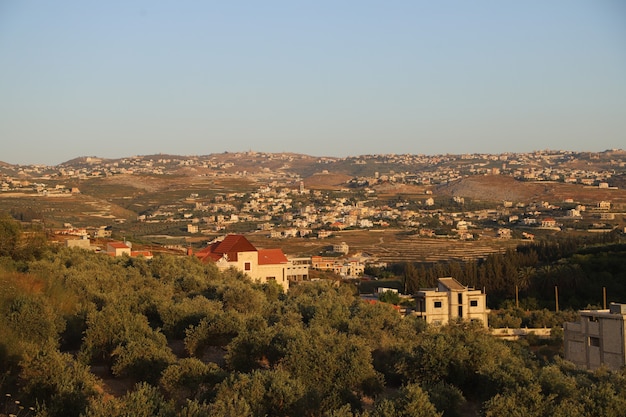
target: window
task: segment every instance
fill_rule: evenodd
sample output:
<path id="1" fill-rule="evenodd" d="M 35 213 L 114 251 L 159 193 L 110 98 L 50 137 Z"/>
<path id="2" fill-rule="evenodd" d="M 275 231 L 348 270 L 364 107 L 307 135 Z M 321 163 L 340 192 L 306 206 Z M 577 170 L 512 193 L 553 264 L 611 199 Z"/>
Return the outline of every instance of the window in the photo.
<path id="1" fill-rule="evenodd" d="M 600 345 L 600 339 L 597 337 L 589 337 L 589 345 L 592 346 L 599 347 Z"/>
<path id="2" fill-rule="evenodd" d="M 442 302 L 440 301 L 435 301 L 434 304 L 434 308 L 441 308 L 442 306 Z"/>
<path id="3" fill-rule="evenodd" d="M 459 293 L 458 296 L 458 303 L 461 304 L 462 304 L 463 300 L 463 296 L 462 293 Z"/>
<path id="4" fill-rule="evenodd" d="M 251 269 L 251 265 L 250 262 L 246 262 L 244 265 L 244 269 L 247 271 L 248 271 Z"/>
<path id="5" fill-rule="evenodd" d="M 470 302 L 470 306 L 473 307 L 477 307 L 478 305 L 478 300 L 471 300 Z"/>

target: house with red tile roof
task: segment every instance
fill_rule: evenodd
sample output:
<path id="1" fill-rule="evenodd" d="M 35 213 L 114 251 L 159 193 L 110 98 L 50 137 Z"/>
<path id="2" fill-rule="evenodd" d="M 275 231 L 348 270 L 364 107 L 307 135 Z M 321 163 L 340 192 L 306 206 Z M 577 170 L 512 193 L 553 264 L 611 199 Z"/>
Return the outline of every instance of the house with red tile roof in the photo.
<path id="1" fill-rule="evenodd" d="M 273 280 L 283 287 L 285 293 L 289 288 L 288 270 L 291 264 L 281 249 L 258 249 L 242 235 L 232 234 L 225 236 L 223 240 L 213 242 L 206 247 L 194 253 L 203 263 L 214 262 L 221 271 L 233 267 L 248 275 L 253 281 L 264 283 Z"/>
<path id="2" fill-rule="evenodd" d="M 131 247 L 124 242 L 117 241 L 107 242 L 106 252 L 112 256 L 122 256 L 125 254 L 129 256 L 131 255 Z"/>
<path id="3" fill-rule="evenodd" d="M 147 259 L 152 259 L 153 255 L 151 251 L 147 250 L 138 250 L 134 251 L 131 249 L 132 245 L 130 242 L 112 241 L 107 243 L 106 252 L 108 255 L 116 257 L 126 255 L 132 257 L 137 257 L 141 256 Z"/>

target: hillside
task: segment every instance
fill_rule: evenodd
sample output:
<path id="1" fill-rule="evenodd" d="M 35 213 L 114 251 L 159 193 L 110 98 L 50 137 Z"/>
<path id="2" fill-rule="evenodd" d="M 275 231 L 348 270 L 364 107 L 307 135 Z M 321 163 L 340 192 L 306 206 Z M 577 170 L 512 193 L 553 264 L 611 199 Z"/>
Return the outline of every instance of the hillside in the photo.
<path id="1" fill-rule="evenodd" d="M 487 176 L 475 176 L 463 178 L 454 182 L 437 186 L 434 191 L 438 195 L 471 198 L 476 200 L 497 202 L 506 201 L 516 202 L 545 201 L 555 202 L 564 201 L 570 198 L 577 202 L 584 203 L 593 203 L 604 200 L 609 200 L 616 204 L 626 202 L 626 191 L 622 189 L 601 189 L 597 187 L 588 187 L 576 184 L 571 184 L 551 182 L 538 182 L 520 181 L 508 176 L 491 175 Z"/>

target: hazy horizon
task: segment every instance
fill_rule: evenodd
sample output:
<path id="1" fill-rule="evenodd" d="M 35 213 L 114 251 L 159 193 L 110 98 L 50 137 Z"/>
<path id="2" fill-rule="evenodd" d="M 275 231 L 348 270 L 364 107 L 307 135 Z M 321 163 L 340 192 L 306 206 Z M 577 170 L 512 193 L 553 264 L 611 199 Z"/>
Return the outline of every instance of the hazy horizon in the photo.
<path id="1" fill-rule="evenodd" d="M 474 152 L 456 153 L 452 152 L 442 153 L 395 153 L 391 152 L 372 154 L 357 154 L 341 155 L 319 154 L 311 154 L 298 152 L 284 151 L 271 152 L 252 149 L 235 151 L 223 151 L 200 154 L 183 154 L 158 152 L 154 153 L 120 155 L 110 156 L 103 156 L 94 154 L 90 155 L 77 155 L 63 160 L 57 163 L 52 164 L 38 163 L 34 162 L 28 163 L 14 163 L 0 159 L 1 162 L 19 166 L 37 165 L 54 166 L 62 164 L 80 158 L 93 158 L 107 160 L 114 160 L 138 157 L 158 156 L 187 157 L 200 157 L 218 154 L 229 153 L 245 153 L 250 152 L 257 153 L 278 154 L 283 153 L 303 155 L 311 157 L 328 158 L 349 158 L 381 155 L 379 156 L 392 155 L 415 155 L 434 156 L 449 155 L 454 156 L 478 154 L 483 155 L 522 154 L 528 154 L 536 152 L 562 152 L 585 153 L 622 152 L 626 152 L 626 150 L 621 148 L 612 148 L 595 151 L 595 150 L 554 149 L 536 149 L 528 151 L 512 152 L 507 151 L 501 152 Z"/>
<path id="2" fill-rule="evenodd" d="M 611 0 L 596 2 L 565 0 L 498 3 L 493 1 L 393 2 L 359 1 L 302 3 L 282 1 L 258 2 L 108 2 L 88 3 L 72 0 L 45 3 L 26 1 L 0 3 L 0 136 L 4 144 L 0 161 L 23 165 L 37 164 L 56 165 L 83 155 L 110 159 L 151 154 L 198 155 L 226 152 L 291 152 L 316 156 L 344 157 L 371 154 L 444 154 L 526 152 L 545 149 L 596 152 L 623 148 L 626 141 L 626 3 Z"/>

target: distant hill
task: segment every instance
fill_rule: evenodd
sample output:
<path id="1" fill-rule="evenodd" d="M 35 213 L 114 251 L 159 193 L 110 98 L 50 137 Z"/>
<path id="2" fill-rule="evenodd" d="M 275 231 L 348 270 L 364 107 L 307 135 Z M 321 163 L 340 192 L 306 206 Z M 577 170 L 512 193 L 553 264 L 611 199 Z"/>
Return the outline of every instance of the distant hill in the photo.
<path id="1" fill-rule="evenodd" d="M 490 201 L 527 201 L 541 197 L 545 188 L 543 185 L 537 183 L 521 182 L 509 176 L 489 175 L 491 176 L 475 176 L 460 179 L 456 181 L 435 187 L 434 192 L 438 195 L 443 195 L 453 197 L 470 197 L 477 200 Z"/>
<path id="2" fill-rule="evenodd" d="M 339 173 L 323 172 L 319 172 L 304 178 L 304 183 L 306 188 L 313 189 L 338 189 L 347 187 L 347 181 L 351 179 L 351 176 Z"/>
<path id="3" fill-rule="evenodd" d="M 603 200 L 609 200 L 615 203 L 626 202 L 626 190 L 621 188 L 611 190 L 594 187 L 585 187 L 578 184 L 571 184 L 552 182 L 533 182 L 517 180 L 509 176 L 492 175 L 488 176 L 473 176 L 435 187 L 434 191 L 436 195 L 465 197 L 477 200 L 498 202 L 507 201 L 515 202 L 544 201 L 564 201 L 572 198 L 575 202 L 586 203 L 593 203 Z"/>

